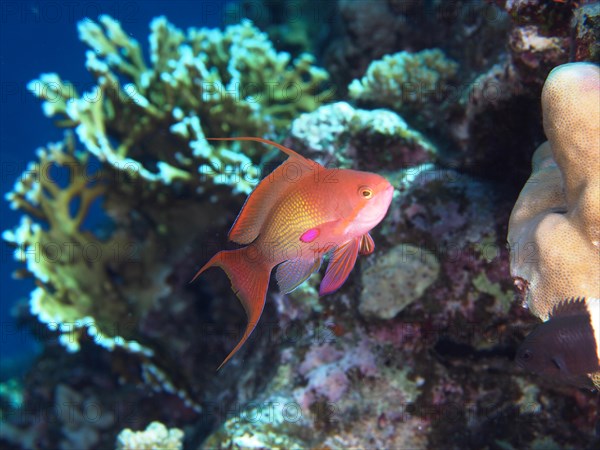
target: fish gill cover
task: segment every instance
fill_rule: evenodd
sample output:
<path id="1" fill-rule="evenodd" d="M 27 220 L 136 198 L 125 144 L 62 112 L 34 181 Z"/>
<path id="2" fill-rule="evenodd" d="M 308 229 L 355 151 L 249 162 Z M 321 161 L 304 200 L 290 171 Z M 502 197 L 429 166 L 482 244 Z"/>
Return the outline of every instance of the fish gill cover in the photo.
<path id="1" fill-rule="evenodd" d="M 88 47 L 85 66 L 96 82 L 81 91 L 65 76 L 46 72 L 28 83 L 28 90 L 42 101 L 43 112 L 64 130 L 64 140 L 44 145 L 6 198 L 23 218 L 3 234 L 22 266 L 18 275 L 35 278 L 36 285 L 19 319 L 37 332 L 43 349 L 25 378 L 3 381 L 0 397 L 0 440 L 12 448 L 337 448 L 584 448 L 595 443 L 596 399 L 593 394 L 526 374 L 512 362 L 517 345 L 536 324 L 516 294 L 510 272 L 524 269 L 505 246 L 509 215 L 529 173 L 532 152 L 544 140 L 540 104 L 542 86 L 551 69 L 570 60 L 597 61 L 598 6 L 587 2 L 359 1 L 355 0 L 262 2 L 245 0 L 226 7 L 223 29 L 191 28 L 184 32 L 161 16 L 151 21 L 148 51 L 108 14 L 79 22 L 79 37 Z M 245 317 L 222 274 L 207 274 L 201 282 L 187 284 L 197 269 L 223 246 L 228 228 L 257 182 L 274 168 L 267 150 L 247 142 L 206 141 L 211 137 L 253 136 L 271 138 L 327 166 L 371 171 L 384 175 L 397 189 L 385 221 L 372 231 L 376 246 L 334 295 L 318 298 L 318 274 L 287 296 L 270 287 L 262 321 L 244 349 L 218 374 L 213 370 L 244 332 Z M 101 226 L 91 226 L 88 219 L 95 209 L 102 211 Z"/>

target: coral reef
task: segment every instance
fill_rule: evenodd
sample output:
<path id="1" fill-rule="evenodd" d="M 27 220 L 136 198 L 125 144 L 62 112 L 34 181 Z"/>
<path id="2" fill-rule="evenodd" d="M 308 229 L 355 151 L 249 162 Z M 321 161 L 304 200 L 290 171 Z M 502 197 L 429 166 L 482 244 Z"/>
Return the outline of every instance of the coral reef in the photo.
<path id="1" fill-rule="evenodd" d="M 149 196 L 161 206 L 169 202 L 183 191 L 206 190 L 209 180 L 216 184 L 227 184 L 236 192 L 248 193 L 256 182 L 257 170 L 249 157 L 223 147 L 209 145 L 203 135 L 224 136 L 233 132 L 252 135 L 275 131 L 300 112 L 309 111 L 318 105 L 316 86 L 326 78 L 326 72 L 313 66 L 310 55 L 302 55 L 291 66 L 289 54 L 275 52 L 268 39 L 247 21 L 226 30 L 189 29 L 187 38 L 163 17 L 152 21 L 150 39 L 152 68 L 146 66 L 138 43 L 127 36 L 118 22 L 107 16 L 100 16 L 100 24 L 87 20 L 79 24 L 80 38 L 94 50 L 87 53 L 87 67 L 99 84 L 89 92 L 79 96 L 72 85 L 55 74 L 46 74 L 28 84 L 29 90 L 44 100 L 43 107 L 46 115 L 63 117 L 62 126 L 73 127 L 87 152 L 75 152 L 75 141 L 69 135 L 64 144 L 52 144 L 38 152 L 40 166 L 31 166 L 7 197 L 13 206 L 48 224 L 48 231 L 25 215 L 19 228 L 4 233 L 5 239 L 18 247 L 15 255 L 44 286 L 36 288 L 31 297 L 31 312 L 62 333 L 71 325 L 61 342 L 74 351 L 78 348 L 79 335 L 87 329 L 98 343 L 112 349 L 117 345 L 150 356 L 154 352 L 134 342 L 116 338 L 119 318 L 128 317 L 140 318 L 170 291 L 165 279 L 169 269 L 157 260 L 158 246 L 165 245 L 166 233 L 173 234 L 174 224 L 164 223 L 172 219 L 163 216 L 162 231 L 141 241 L 132 236 L 131 221 L 126 219 L 144 190 L 157 193 Z M 91 204 L 102 195 L 106 209 L 118 225 L 110 237 L 102 241 L 81 227 Z M 63 189 L 48 175 L 54 165 L 71 170 L 69 186 Z M 103 164 L 93 176 L 87 173 L 90 152 Z M 281 96 L 289 86 L 300 91 L 300 96 L 291 100 Z M 170 190 L 160 190 L 155 183 L 173 186 Z M 73 201 L 78 205 L 77 213 L 70 214 Z M 126 282 L 116 280 L 114 274 L 119 274 Z M 123 86 L 122 78 L 132 81 Z M 248 172 L 240 176 L 240 167 Z"/>
<path id="2" fill-rule="evenodd" d="M 129 429 L 125 429 L 118 434 L 116 450 L 180 450 L 184 447 L 182 442 L 184 435 L 182 430 L 175 428 L 168 429 L 161 422 L 151 422 L 145 430 L 136 432 Z"/>
<path id="3" fill-rule="evenodd" d="M 56 74 L 44 74 L 27 87 L 42 100 L 43 111 L 67 129 L 64 141 L 46 145 L 6 197 L 24 215 L 19 225 L 3 234 L 24 266 L 17 274 L 37 282 L 30 299 L 18 307 L 21 321 L 40 339 L 43 348 L 19 386 L 2 384 L 0 441 L 4 448 L 181 448 L 185 433 L 185 448 L 549 448 L 597 448 L 597 396 L 526 375 L 513 361 L 516 347 L 537 321 L 516 300 L 509 263 L 513 263 L 505 242 L 509 216 L 526 175 L 532 150 L 542 142 L 538 98 L 549 69 L 573 56 L 593 58 L 596 9 L 584 2 L 501 1 L 338 1 L 327 4 L 327 23 L 286 22 L 284 2 L 244 2 L 246 9 L 255 4 L 273 13 L 256 22 L 282 40 L 276 42 L 247 21 L 220 30 L 190 29 L 184 33 L 162 17 L 152 21 L 148 61 L 141 46 L 108 16 L 80 23 L 80 37 L 89 47 L 86 65 L 97 86 L 80 92 Z M 318 297 L 319 273 L 287 296 L 270 288 L 262 320 L 238 357 L 217 374 L 214 370 L 245 329 L 245 313 L 231 293 L 227 277 L 216 271 L 193 285 L 188 283 L 198 266 L 223 246 L 228 228 L 246 195 L 277 161 L 252 143 L 215 143 L 209 137 L 268 136 L 323 164 L 381 173 L 397 188 L 386 220 L 372 232 L 378 247 L 358 265 L 342 288 L 327 297 Z M 559 216 L 580 230 L 574 238 L 593 246 L 598 231 L 593 216 L 596 161 L 554 157 L 555 147 L 576 148 L 553 130 L 566 125 L 574 137 L 585 129 L 544 117 L 549 140 L 534 157 L 534 174 L 524 190 L 536 193 L 540 217 Z M 385 74 L 378 84 L 385 87 L 423 72 L 428 82 L 457 87 L 437 102 L 405 101 L 398 91 L 360 101 L 361 108 L 334 99 L 349 100 L 344 87 L 364 74 L 371 63 Z M 304 49 L 319 50 L 340 89 L 335 93 L 326 87 L 327 74 Z M 407 71 L 424 54 L 442 63 L 442 71 Z M 572 120 L 595 99 L 590 94 L 569 114 L 554 117 Z M 552 89 L 544 94 L 552 108 L 569 110 Z M 523 216 L 524 233 L 535 229 L 531 207 Z M 297 2 L 299 7 L 319 11 L 320 2 Z M 367 79 L 359 90 L 374 92 L 378 88 Z M 562 68 L 555 81 L 569 85 Z M 596 149 L 581 141 L 577 145 L 589 153 Z M 538 313 L 548 306 L 529 302 Z"/>
<path id="4" fill-rule="evenodd" d="M 453 59 L 460 61 L 464 71 L 483 70 L 503 50 L 495 43 L 504 38 L 508 24 L 508 18 L 494 5 L 486 2 L 472 1 L 457 1 L 453 2 L 414 0 L 407 1 L 387 0 L 372 2 L 345 0 L 338 0 L 337 5 L 339 22 L 332 21 L 331 37 L 323 48 L 323 59 L 336 84 L 340 85 L 340 93 L 345 94 L 343 87 L 348 85 L 352 80 L 363 75 L 371 62 L 384 56 L 402 51 L 413 52 L 441 46 L 443 51 Z"/>
<path id="5" fill-rule="evenodd" d="M 202 449 L 255 446 L 344 448 L 367 445 L 382 448 L 479 448 L 492 441 L 505 448 L 519 448 L 546 442 L 568 442 L 577 447 L 590 441 L 594 423 L 594 396 L 576 397 L 549 393 L 528 381 L 511 362 L 514 346 L 532 320 L 514 301 L 504 240 L 511 204 L 498 193 L 495 186 L 428 162 L 386 174 L 399 191 L 380 230 L 375 230 L 378 249 L 332 298 L 321 298 L 319 310 L 312 312 L 306 307 L 288 302 L 305 331 L 291 343 L 282 337 L 275 341 L 284 348 L 276 361 L 277 371 L 259 397 L 237 410 L 202 445 Z M 385 260 L 400 249 L 415 249 L 436 267 L 417 300 L 409 303 L 399 311 L 388 312 L 385 303 L 378 304 L 382 311 L 379 315 L 361 313 L 361 302 L 369 300 L 364 288 L 392 294 L 385 272 Z M 322 123 L 322 133 L 295 133 L 293 141 L 320 156 L 343 135 L 330 113 L 347 106 L 335 103 L 296 119 L 291 128 Z M 585 432 L 573 432 L 570 418 L 555 424 L 556 407 L 586 416 L 580 423 Z M 412 275 L 396 273 L 397 282 Z M 358 139 L 357 148 L 365 148 Z M 543 437 L 536 429 L 545 429 Z"/>
<path id="6" fill-rule="evenodd" d="M 600 66 L 588 63 L 572 63 L 555 68 L 548 77 L 542 95 L 544 127 L 548 140 L 537 149 L 533 159 L 533 170 L 516 203 L 510 219 L 508 241 L 511 247 L 511 274 L 524 297 L 526 305 L 534 315 L 545 321 L 558 302 L 573 297 L 600 298 L 600 265 L 598 258 L 600 243 L 600 104 Z"/>

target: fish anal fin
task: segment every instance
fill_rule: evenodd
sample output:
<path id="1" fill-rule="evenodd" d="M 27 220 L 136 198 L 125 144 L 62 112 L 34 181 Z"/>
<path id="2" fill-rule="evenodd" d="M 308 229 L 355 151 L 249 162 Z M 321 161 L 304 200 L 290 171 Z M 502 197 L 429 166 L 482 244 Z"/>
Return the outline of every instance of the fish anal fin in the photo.
<path id="1" fill-rule="evenodd" d="M 319 291 L 319 295 L 327 295 L 337 290 L 344 283 L 355 264 L 357 258 L 360 245 L 360 238 L 354 238 L 335 250 L 331 257 L 324 277 L 321 283 Z"/>
<path id="2" fill-rule="evenodd" d="M 285 294 L 290 293 L 306 280 L 310 277 L 310 275 L 319 269 L 321 264 L 321 258 L 319 257 L 313 260 L 309 259 L 294 259 L 286 261 L 279 265 L 276 272 L 276 278 L 281 292 Z"/>

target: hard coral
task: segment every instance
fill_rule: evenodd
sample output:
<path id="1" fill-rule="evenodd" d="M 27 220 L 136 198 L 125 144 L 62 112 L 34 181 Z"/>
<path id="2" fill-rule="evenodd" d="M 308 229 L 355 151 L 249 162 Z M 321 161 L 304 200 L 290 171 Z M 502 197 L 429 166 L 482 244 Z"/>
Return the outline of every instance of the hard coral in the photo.
<path id="1" fill-rule="evenodd" d="M 457 63 L 445 57 L 444 53 L 438 49 L 421 51 L 417 53 L 401 52 L 390 55 L 385 55 L 383 59 L 372 62 L 361 80 L 355 79 L 348 87 L 350 97 L 361 102 L 375 102 L 381 106 L 386 106 L 398 111 L 408 108 L 417 108 L 422 107 L 433 100 L 438 102 L 443 99 L 444 91 L 442 84 L 455 75 L 458 69 Z"/>
<path id="2" fill-rule="evenodd" d="M 426 161 L 437 160 L 437 148 L 420 133 L 408 125 L 401 116 L 391 111 L 383 109 L 370 110 L 358 109 L 345 102 L 338 102 L 329 105 L 325 105 L 310 113 L 303 114 L 293 121 L 291 127 L 292 147 L 302 150 L 306 149 L 303 153 L 325 165 L 333 164 L 337 167 L 354 168 L 364 170 L 377 170 L 383 166 L 413 166 Z"/>
<path id="3" fill-rule="evenodd" d="M 97 80 L 97 86 L 80 96 L 72 85 L 55 74 L 45 74 L 27 86 L 35 95 L 45 100 L 43 107 L 47 116 L 63 116 L 62 126 L 75 127 L 78 135 L 89 151 L 120 170 L 135 167 L 135 174 L 150 181 L 170 184 L 175 180 L 190 181 L 197 177 L 197 171 L 217 183 L 229 184 L 239 191 L 249 193 L 253 186 L 221 176 L 226 168 L 250 165 L 252 161 L 247 156 L 229 150 L 230 144 L 209 145 L 204 136 L 257 135 L 280 131 L 298 114 L 315 109 L 324 100 L 322 83 L 329 78 L 325 71 L 313 65 L 314 58 L 304 53 L 292 62 L 289 54 L 275 51 L 267 36 L 246 20 L 225 30 L 191 28 L 186 35 L 162 17 L 154 19 L 151 25 L 150 45 L 152 66 L 148 67 L 144 61 L 139 44 L 127 35 L 116 20 L 104 15 L 100 17 L 100 24 L 87 20 L 79 24 L 80 38 L 93 49 L 87 52 L 87 68 Z"/>
<path id="4" fill-rule="evenodd" d="M 375 262 L 364 270 L 362 274 L 362 289 L 360 300 L 359 311 L 364 317 L 371 318 L 391 319 L 411 303 L 421 297 L 428 287 L 435 282 L 439 274 L 440 265 L 435 254 L 418 247 L 408 244 L 400 244 L 381 254 Z"/>
<path id="5" fill-rule="evenodd" d="M 172 450 L 179 450 L 183 448 L 183 439 L 184 435 L 183 431 L 177 428 L 166 429 L 168 428 L 160 422 L 153 422 L 143 431 L 139 431 L 135 432 L 128 428 L 121 431 L 117 438 L 117 450 L 155 450 L 159 449 Z"/>
<path id="6" fill-rule="evenodd" d="M 40 164 L 31 164 L 7 198 L 15 209 L 19 208 L 31 215 L 22 217 L 19 227 L 12 231 L 5 231 L 2 238 L 15 245 L 15 258 L 26 263 L 28 272 L 37 278 L 38 286 L 31 294 L 30 307 L 32 314 L 49 327 L 61 333 L 61 343 L 72 351 L 78 350 L 80 336 L 87 328 L 99 344 L 112 349 L 116 345 L 139 351 L 144 350 L 135 341 L 128 342 L 121 338 L 115 340 L 119 319 L 131 315 L 136 315 L 149 305 L 141 301 L 129 303 L 122 299 L 122 290 L 110 274 L 124 271 L 122 264 L 129 262 L 115 256 L 115 249 L 126 247 L 127 242 L 123 234 L 117 233 L 105 240 L 99 239 L 92 233 L 81 228 L 92 202 L 106 192 L 106 183 L 93 183 L 94 177 L 86 173 L 89 154 L 76 152 L 73 139 L 68 135 L 64 143 L 51 144 L 46 148 L 38 149 Z M 53 169 L 68 169 L 70 182 L 63 188 L 52 177 Z M 76 211 L 71 210 L 74 203 L 79 205 Z M 41 223 L 34 222 L 30 216 L 38 219 Z"/>
<path id="7" fill-rule="evenodd" d="M 600 67 L 589 63 L 572 63 L 557 67 L 549 74 L 542 93 L 544 128 L 548 141 L 541 145 L 534 154 L 532 175 L 522 190 L 513 210 L 509 224 L 508 241 L 511 246 L 511 274 L 524 289 L 525 303 L 533 314 L 546 321 L 554 306 L 562 300 L 572 297 L 600 298 Z"/>

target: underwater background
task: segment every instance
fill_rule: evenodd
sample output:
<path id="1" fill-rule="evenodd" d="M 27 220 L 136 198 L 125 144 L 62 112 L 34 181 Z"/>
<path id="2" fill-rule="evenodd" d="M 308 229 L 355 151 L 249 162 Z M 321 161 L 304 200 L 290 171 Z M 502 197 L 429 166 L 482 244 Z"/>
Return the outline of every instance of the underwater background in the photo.
<path id="1" fill-rule="evenodd" d="M 531 174 L 533 153 L 550 137 L 542 116 L 542 87 L 552 69 L 568 62 L 600 60 L 600 4 L 587 1 L 288 0 L 194 1 L 124 1 L 3 1 L 0 5 L 0 126 L 2 213 L 0 412 L 0 444 L 10 449 L 364 448 L 591 449 L 599 446 L 598 393 L 523 370 L 513 362 L 520 342 L 549 315 L 536 302 L 536 293 L 599 297 L 596 275 L 600 262 L 587 247 L 551 233 L 539 237 L 585 262 L 572 271 L 591 275 L 590 292 L 583 292 L 572 278 L 554 276 L 564 269 L 537 258 L 529 233 L 519 234 L 514 211 L 544 193 L 521 191 Z M 215 269 L 189 284 L 196 271 L 219 250 L 232 247 L 226 235 L 254 186 L 285 158 L 278 151 L 253 142 L 207 141 L 211 137 L 257 136 L 277 141 L 328 167 L 369 171 L 385 176 L 397 189 L 386 218 L 372 232 L 376 251 L 360 257 L 345 284 L 334 295 L 318 296 L 319 273 L 285 296 L 272 281 L 263 315 L 248 343 L 221 369 L 215 370 L 244 333 L 247 318 L 224 273 Z M 600 157 L 592 152 L 584 165 L 559 165 L 552 179 L 597 181 Z M 582 124 L 571 127 L 574 135 L 592 129 L 597 118 L 585 108 Z M 525 229 L 535 222 L 525 210 Z M 546 111 L 564 113 L 548 103 Z"/>

